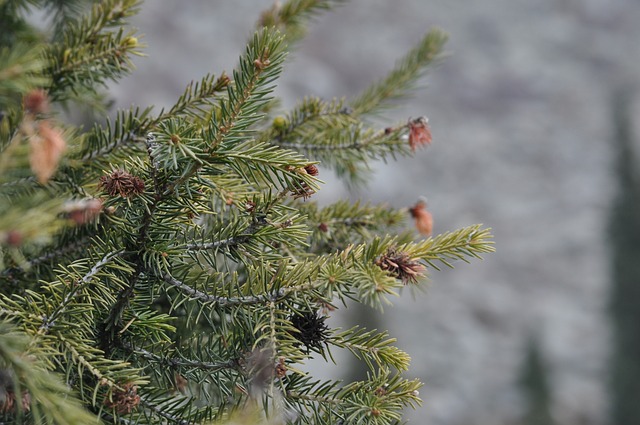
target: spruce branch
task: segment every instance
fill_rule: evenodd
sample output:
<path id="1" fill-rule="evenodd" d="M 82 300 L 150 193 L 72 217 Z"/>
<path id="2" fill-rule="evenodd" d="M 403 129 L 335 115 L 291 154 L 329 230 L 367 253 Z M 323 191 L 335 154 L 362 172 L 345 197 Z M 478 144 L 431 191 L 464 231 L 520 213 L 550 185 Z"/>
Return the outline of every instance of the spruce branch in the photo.
<path id="1" fill-rule="evenodd" d="M 383 129 L 373 128 L 362 118 L 407 93 L 439 52 L 445 36 L 434 30 L 386 78 L 355 99 L 351 107 L 342 99 L 307 98 L 269 125 L 266 120 L 278 103 L 272 95 L 285 58 L 284 40 L 295 41 L 312 15 L 342 3 L 338 0 L 290 0 L 262 14 L 261 23 L 268 26 L 254 34 L 231 76 L 210 74 L 189 84 L 172 107 L 153 113 L 151 108 L 133 107 L 88 130 L 70 127 L 60 134 L 70 149 L 54 177 L 32 178 L 23 122 L 51 119 L 46 115 L 73 100 L 89 99 L 91 108 L 105 104 L 97 89 L 129 72 L 142 44 L 125 23 L 140 6 L 137 0 L 102 0 L 86 16 L 76 18 L 82 0 L 32 2 L 57 14 L 52 24 L 61 30 L 50 39 L 33 37 L 39 32 L 22 18 L 25 1 L 0 4 L 0 22 L 10 34 L 0 33 L 0 243 L 2 257 L 0 311 L 0 378 L 6 368 L 15 382 L 14 412 L 0 406 L 0 421 L 40 419 L 51 424 L 55 419 L 36 402 L 19 412 L 21 388 L 37 394 L 15 360 L 3 363 L 3 326 L 14 325 L 23 333 L 22 359 L 35 364 L 33 373 L 52 371 L 61 374 L 96 418 L 115 423 L 208 423 L 214 420 L 277 420 L 291 413 L 291 423 L 394 423 L 400 421 L 402 408 L 418 406 L 417 383 L 392 373 L 408 369 L 409 356 L 397 348 L 388 333 L 355 328 L 344 331 L 331 328 L 327 318 L 339 302 L 354 300 L 380 308 L 405 287 L 420 285 L 428 270 L 493 251 L 489 230 L 474 226 L 420 241 L 400 229 L 407 210 L 343 201 L 321 208 L 309 199 L 319 188 L 319 168 L 334 168 L 350 185 L 365 181 L 371 161 L 412 154 L 416 147 L 431 141 L 426 119 L 416 118 Z M 317 353 L 329 362 L 335 348 L 350 351 L 370 368 L 369 379 L 348 384 L 314 381 L 297 367 Z M 78 216 L 77 205 L 91 206 L 91 216 Z M 62 391 L 64 408 L 75 403 Z M 36 100 L 51 100 L 51 111 Z"/>
<path id="2" fill-rule="evenodd" d="M 181 368 L 188 369 L 197 369 L 211 373 L 225 369 L 234 369 L 238 368 L 237 361 L 233 359 L 227 361 L 215 363 L 208 361 L 184 358 L 184 356 L 170 357 L 164 356 L 160 356 L 142 348 L 135 348 L 128 345 L 124 345 L 130 352 L 152 362 L 163 366 L 167 366 L 173 369 Z"/>
<path id="3" fill-rule="evenodd" d="M 39 334 L 44 334 L 53 326 L 58 318 L 63 314 L 65 310 L 72 302 L 76 296 L 81 293 L 85 286 L 91 283 L 94 278 L 102 268 L 111 262 L 113 258 L 123 253 L 123 249 L 106 254 L 102 259 L 92 266 L 88 273 L 84 275 L 79 279 L 69 284 L 70 289 L 60 301 L 54 310 L 49 313 L 40 326 Z"/>
<path id="4" fill-rule="evenodd" d="M 140 142 L 145 141 L 149 133 L 166 120 L 179 117 L 185 117 L 203 119 L 209 113 L 215 97 L 225 91 L 231 80 L 223 73 L 219 77 L 209 74 L 197 82 L 190 82 L 183 93 L 168 111 L 162 111 L 154 117 L 150 116 L 152 108 L 141 109 L 137 107 L 127 110 L 118 111 L 114 123 L 107 116 L 107 123 L 103 126 L 96 125 L 93 131 L 89 133 L 80 156 L 85 164 L 95 164 L 95 159 L 103 157 L 113 153 L 120 155 L 140 152 Z"/>
<path id="5" fill-rule="evenodd" d="M 437 266 L 436 261 L 453 269 L 453 261 L 463 261 L 468 263 L 470 258 L 481 258 L 481 254 L 486 253 L 490 253 L 495 251 L 494 245 L 491 239 L 490 229 L 481 227 L 481 225 L 473 225 L 454 231 L 445 233 L 429 239 L 414 245 L 407 244 L 401 245 L 398 249 L 407 253 L 411 256 L 420 258 L 433 268 L 439 270 Z"/>
<path id="6" fill-rule="evenodd" d="M 23 96 L 32 90 L 40 87 L 47 86 L 50 79 L 42 73 L 46 66 L 46 62 L 41 57 L 44 46 L 25 43 L 19 43 L 10 47 L 0 47 L 0 111 L 6 111 L 7 108 L 15 108 L 19 106 Z M 2 141 L 0 145 L 3 149 L 6 144 Z"/>
<path id="7" fill-rule="evenodd" d="M 366 183 L 366 178 L 369 171 L 369 161 L 380 159 L 384 160 L 409 155 L 411 152 L 405 138 L 408 132 L 407 124 L 403 124 L 378 130 L 369 128 L 348 111 L 328 117 L 313 118 L 299 124 L 289 124 L 289 130 L 285 121 L 285 126 L 280 133 L 272 131 L 273 135 L 272 143 L 282 148 L 290 149 L 300 152 L 325 166 L 333 168 L 341 178 L 345 178 L 348 184 L 361 185 Z"/>
<path id="8" fill-rule="evenodd" d="M 247 47 L 245 55 L 241 58 L 237 69 L 233 70 L 233 83 L 228 88 L 228 100 L 221 103 L 220 108 L 220 118 L 213 121 L 218 134 L 209 142 L 212 149 L 217 148 L 223 141 L 228 144 L 233 144 L 243 140 L 242 133 L 260 118 L 259 112 L 270 100 L 270 94 L 274 88 L 272 84 L 282 71 L 282 66 L 285 56 L 283 37 L 276 31 L 266 28 L 256 33 Z"/>
<path id="9" fill-rule="evenodd" d="M 270 99 L 270 94 L 274 88 L 273 83 L 280 73 L 285 56 L 283 37 L 276 31 L 266 28 L 255 34 L 253 39 L 247 46 L 245 55 L 241 58 L 237 69 L 233 70 L 233 83 L 227 86 L 227 99 L 221 100 L 219 106 L 219 114 L 214 114 L 211 118 L 211 124 L 206 137 L 210 152 L 215 158 L 217 149 L 224 143 L 228 149 L 247 139 L 249 127 L 261 119 L 261 109 L 267 105 Z M 194 162 L 181 175 L 168 186 L 167 191 L 171 192 L 188 180 L 200 167 L 198 162 Z"/>
<path id="10" fill-rule="evenodd" d="M 386 107 L 390 101 L 401 99 L 410 94 L 419 78 L 423 75 L 426 69 L 439 55 L 448 36 L 439 30 L 431 30 L 394 68 L 383 80 L 372 85 L 360 95 L 350 102 L 355 114 L 362 115 L 374 113 Z"/>
<path id="11" fill-rule="evenodd" d="M 305 284 L 280 288 L 276 291 L 272 293 L 257 295 L 230 297 L 211 295 L 203 292 L 191 287 L 183 282 L 167 274 L 161 278 L 167 283 L 177 288 L 193 299 L 197 299 L 206 303 L 211 303 L 223 308 L 226 307 L 243 305 L 264 304 L 281 300 L 291 293 L 300 292 L 313 288 L 313 284 Z"/>
<path id="12" fill-rule="evenodd" d="M 160 114 L 160 120 L 175 116 L 190 116 L 196 118 L 204 118 L 204 114 L 209 113 L 212 105 L 212 100 L 217 94 L 225 91 L 227 87 L 231 82 L 230 78 L 223 72 L 219 77 L 209 73 L 198 82 L 192 80 L 187 86 L 184 92 L 178 99 L 168 112 Z"/>
<path id="13" fill-rule="evenodd" d="M 140 45 L 134 32 L 125 33 L 122 28 L 116 33 L 107 32 L 96 36 L 88 42 L 83 39 L 83 35 L 78 28 L 72 28 L 65 44 L 47 53 L 53 68 L 50 73 L 52 77 L 52 84 L 49 90 L 51 97 L 56 100 L 65 100 L 70 97 L 69 91 L 76 92 L 80 89 L 95 92 L 98 85 L 106 86 L 106 80 L 116 80 L 128 73 L 134 68 L 130 56 L 141 56 Z M 81 38 L 73 41 L 72 37 Z M 67 46 L 74 46 L 73 50 Z"/>
<path id="14" fill-rule="evenodd" d="M 1 373 L 8 378 L 2 381 L 4 399 L 1 403 L 6 407 L 8 398 L 14 398 L 17 407 L 13 409 L 3 408 L 0 414 L 0 421 L 10 421 L 16 417 L 10 417 L 18 411 L 18 416 L 27 414 L 38 423 L 55 423 L 65 425 L 81 425 L 97 423 L 95 416 L 83 409 L 79 401 L 59 377 L 49 371 L 46 353 L 33 351 L 28 348 L 34 346 L 33 338 L 3 322 L 0 326 L 0 361 Z"/>
<path id="15" fill-rule="evenodd" d="M 137 12 L 140 0 L 104 0 L 93 6 L 91 14 L 77 21 L 67 21 L 60 41 L 46 53 L 51 65 L 52 84 L 49 90 L 53 99 L 65 100 L 69 95 L 67 91 L 77 92 L 81 86 L 83 90 L 96 91 L 96 85 L 104 85 L 107 79 L 115 80 L 131 70 L 133 66 L 129 55 L 140 55 L 138 40 L 133 32 L 125 33 L 122 28 L 125 24 L 125 20 Z M 110 27 L 121 27 L 117 32 L 102 31 Z"/>
<path id="16" fill-rule="evenodd" d="M 367 331 L 357 326 L 348 330 L 335 333 L 328 341 L 328 343 L 340 348 L 345 348 L 352 352 L 358 358 L 363 358 L 372 371 L 377 368 L 385 368 L 392 367 L 400 371 L 408 370 L 410 361 L 409 355 L 392 345 L 397 341 L 393 338 L 390 338 L 387 332 Z"/>
<path id="17" fill-rule="evenodd" d="M 289 43 L 295 42 L 303 37 L 306 32 L 306 25 L 313 17 L 319 13 L 330 9 L 344 2 L 344 0 L 289 0 L 282 4 L 275 2 L 273 6 L 262 13 L 257 24 L 258 29 L 265 27 L 274 27 L 281 31 L 286 36 Z"/>

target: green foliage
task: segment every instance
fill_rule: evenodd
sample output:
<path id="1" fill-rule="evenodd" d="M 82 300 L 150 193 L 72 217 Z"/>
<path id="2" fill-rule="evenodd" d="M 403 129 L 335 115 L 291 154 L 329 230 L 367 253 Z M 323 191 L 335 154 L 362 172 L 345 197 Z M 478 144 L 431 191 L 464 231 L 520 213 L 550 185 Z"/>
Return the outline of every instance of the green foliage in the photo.
<path id="1" fill-rule="evenodd" d="M 353 301 L 381 309 L 406 286 L 419 287 L 428 270 L 493 251 L 489 230 L 472 226 L 422 240 L 406 227 L 407 209 L 341 201 L 322 207 L 311 200 L 320 187 L 319 169 L 333 168 L 349 184 L 364 184 L 368 161 L 411 154 L 407 122 L 383 129 L 372 128 L 363 118 L 410 91 L 440 50 L 445 36 L 432 31 L 388 76 L 352 101 L 307 98 L 291 111 L 274 114 L 273 90 L 286 58 L 287 44 L 299 37 L 310 17 L 341 2 L 290 0 L 263 13 L 260 25 L 232 73 L 211 74 L 189 84 L 172 107 L 160 111 L 133 107 L 87 129 L 61 123 L 61 111 L 70 104 L 93 105 L 103 100 L 102 86 L 132 71 L 131 56 L 141 54 L 138 38 L 125 21 L 139 9 L 138 1 L 104 0 L 96 3 L 50 1 L 0 2 L 7 28 L 0 47 L 0 374 L 0 392 L 15 394 L 0 400 L 0 423 L 252 423 L 397 423 L 404 408 L 418 406 L 420 382 L 402 377 L 409 368 L 409 358 L 386 332 L 361 328 L 332 329 L 325 321 L 334 309 Z M 369 368 L 368 379 L 350 383 L 317 381 L 300 370 L 300 365 L 316 355 L 332 362 L 332 350 L 347 350 Z M 29 26 L 23 15 L 32 6 L 51 11 L 51 27 L 42 31 Z"/>

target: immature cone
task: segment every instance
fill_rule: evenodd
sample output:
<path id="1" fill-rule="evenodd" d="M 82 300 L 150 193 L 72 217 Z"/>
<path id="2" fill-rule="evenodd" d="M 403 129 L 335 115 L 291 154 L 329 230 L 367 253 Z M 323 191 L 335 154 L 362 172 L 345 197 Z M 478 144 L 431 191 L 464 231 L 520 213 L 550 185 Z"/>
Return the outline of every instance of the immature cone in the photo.
<path id="1" fill-rule="evenodd" d="M 122 170 L 114 170 L 111 174 L 100 177 L 100 187 L 104 189 L 110 196 L 118 196 L 126 197 L 138 195 L 144 192 L 145 186 L 144 181 L 138 177 L 132 175 L 126 171 Z"/>
<path id="2" fill-rule="evenodd" d="M 403 252 L 398 252 L 394 248 L 390 249 L 383 255 L 378 258 L 375 263 L 379 267 L 383 270 L 387 271 L 405 284 L 412 283 L 417 283 L 419 277 L 423 276 L 426 269 L 427 268 L 416 259 L 410 258 L 408 254 Z"/>
<path id="3" fill-rule="evenodd" d="M 314 164 L 310 164 L 304 167 L 304 168 L 307 174 L 313 176 L 317 176 L 319 173 L 318 167 Z"/>
<path id="4" fill-rule="evenodd" d="M 433 221 L 432 215 L 427 211 L 425 202 L 421 200 L 416 203 L 416 205 L 409 209 L 410 213 L 415 220 L 415 225 L 418 231 L 423 235 L 428 236 L 432 233 Z"/>
<path id="5" fill-rule="evenodd" d="M 16 405 L 17 398 L 15 393 L 11 391 L 6 391 L 4 396 L 4 400 L 0 400 L 0 414 L 14 413 L 17 409 L 17 403 Z M 21 407 L 22 411 L 27 412 L 31 409 L 31 397 L 29 392 L 24 391 L 20 399 L 21 403 Z"/>
<path id="6" fill-rule="evenodd" d="M 37 131 L 30 139 L 30 153 L 29 157 L 31 168 L 40 183 L 45 184 L 54 173 L 66 147 L 66 143 L 59 129 L 52 127 L 48 121 L 39 121 Z"/>
<path id="7" fill-rule="evenodd" d="M 290 316 L 291 325 L 299 332 L 294 332 L 292 335 L 300 342 L 306 346 L 308 350 L 312 348 L 321 349 L 329 335 L 328 334 L 329 328 L 325 323 L 326 317 L 320 316 L 315 311 L 306 311 L 308 312 L 295 313 Z"/>
<path id="8" fill-rule="evenodd" d="M 114 390 L 110 398 L 106 399 L 104 402 L 105 407 L 109 408 L 113 408 L 120 414 L 128 414 L 137 407 L 140 401 L 140 397 L 137 393 L 137 387 L 131 383 L 124 384 L 122 388 Z"/>
<path id="9" fill-rule="evenodd" d="M 423 116 L 416 119 L 410 119 L 408 123 L 409 129 L 409 144 L 412 151 L 415 151 L 418 146 L 426 145 L 430 145 L 432 140 L 431 130 L 428 124 L 428 118 Z"/>

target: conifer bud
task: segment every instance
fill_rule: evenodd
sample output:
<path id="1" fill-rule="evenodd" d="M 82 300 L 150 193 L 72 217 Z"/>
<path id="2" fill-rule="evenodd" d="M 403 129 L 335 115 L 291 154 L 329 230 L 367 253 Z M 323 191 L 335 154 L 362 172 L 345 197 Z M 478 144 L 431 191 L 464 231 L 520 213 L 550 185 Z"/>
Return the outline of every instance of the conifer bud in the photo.
<path id="1" fill-rule="evenodd" d="M 261 70 L 265 69 L 266 68 L 270 65 L 270 60 L 268 59 L 258 59 L 254 60 L 254 65 L 256 69 Z"/>
<path id="2" fill-rule="evenodd" d="M 306 166 L 305 165 L 304 169 L 308 175 L 315 176 L 317 176 L 319 173 L 318 167 L 314 164 L 310 164 Z"/>
<path id="3" fill-rule="evenodd" d="M 5 242 L 8 246 L 17 247 L 21 245 L 23 241 L 23 235 L 20 231 L 16 230 L 11 230 L 6 233 L 4 238 Z"/>
<path id="4" fill-rule="evenodd" d="M 43 114 L 49 112 L 49 105 L 48 96 L 45 90 L 41 89 L 35 89 L 30 92 L 24 97 L 23 101 L 24 107 L 26 112 L 33 114 Z"/>
<path id="5" fill-rule="evenodd" d="M 133 48 L 137 46 L 138 46 L 138 39 L 135 37 L 131 36 L 124 38 L 122 45 L 127 47 L 129 48 Z"/>
<path id="6" fill-rule="evenodd" d="M 389 248 L 387 252 L 376 259 L 375 264 L 383 270 L 387 271 L 396 278 L 401 280 L 406 285 L 409 283 L 417 283 L 419 277 L 423 276 L 426 269 L 424 265 L 420 263 L 418 259 L 413 259 L 406 253 L 401 251 L 399 252 L 394 248 Z"/>
<path id="7" fill-rule="evenodd" d="M 412 151 L 415 151 L 418 146 L 426 145 L 430 145 L 432 140 L 431 130 L 428 124 L 428 118 L 423 116 L 416 119 L 410 119 L 408 123 L 409 131 L 409 145 Z"/>
<path id="8" fill-rule="evenodd" d="M 126 171 L 122 170 L 114 170 L 111 174 L 101 177 L 100 180 L 99 186 L 107 192 L 111 197 L 119 195 L 119 196 L 126 197 L 138 195 L 144 192 L 145 186 L 144 181 L 138 177 L 132 175 Z"/>
<path id="9" fill-rule="evenodd" d="M 219 89 L 223 88 L 227 86 L 228 86 L 231 81 L 231 79 L 224 73 L 222 73 L 218 78 L 216 81 L 216 87 Z"/>
<path id="10" fill-rule="evenodd" d="M 426 208 L 426 204 L 423 200 L 416 202 L 416 205 L 409 209 L 410 214 L 415 220 L 415 225 L 417 229 L 422 235 L 429 236 L 432 232 L 433 223 L 433 219 L 431 214 Z"/>
<path id="11" fill-rule="evenodd" d="M 279 131 L 283 130 L 286 127 L 287 123 L 286 118 L 282 116 L 278 116 L 274 118 L 272 125 L 274 129 Z"/>
<path id="12" fill-rule="evenodd" d="M 275 376 L 278 378 L 282 378 L 285 376 L 288 369 L 285 363 L 285 358 L 283 357 L 278 357 L 278 362 L 275 367 Z"/>
<path id="13" fill-rule="evenodd" d="M 47 120 L 38 122 L 38 130 L 30 139 L 30 152 L 29 157 L 31 168 L 40 183 L 43 184 L 49 180 L 55 171 L 66 147 L 66 143 L 60 130 L 51 126 Z"/>
<path id="14" fill-rule="evenodd" d="M 328 337 L 328 327 L 325 323 L 326 317 L 320 316 L 314 311 L 294 313 L 290 318 L 291 323 L 297 331 L 292 334 L 296 339 L 306 346 L 308 350 L 312 348 L 320 349 Z"/>
<path id="15" fill-rule="evenodd" d="M 115 389 L 109 398 L 105 399 L 104 403 L 105 407 L 116 410 L 120 414 L 127 414 L 134 410 L 138 405 L 140 401 L 140 397 L 137 393 L 137 386 L 131 383 L 128 383 L 123 385 L 121 389 Z"/>
<path id="16" fill-rule="evenodd" d="M 67 203 L 64 207 L 64 210 L 69 218 L 77 224 L 84 224 L 94 220 L 99 215 L 102 210 L 102 200 L 94 198 L 92 199 L 86 199 Z"/>
<path id="17" fill-rule="evenodd" d="M 15 393 L 11 392 L 7 392 L 4 401 L 0 402 L 0 414 L 13 413 L 17 410 L 16 399 Z M 22 411 L 27 412 L 30 410 L 31 404 L 31 400 L 30 393 L 24 391 L 20 399 L 21 401 L 21 407 Z"/>

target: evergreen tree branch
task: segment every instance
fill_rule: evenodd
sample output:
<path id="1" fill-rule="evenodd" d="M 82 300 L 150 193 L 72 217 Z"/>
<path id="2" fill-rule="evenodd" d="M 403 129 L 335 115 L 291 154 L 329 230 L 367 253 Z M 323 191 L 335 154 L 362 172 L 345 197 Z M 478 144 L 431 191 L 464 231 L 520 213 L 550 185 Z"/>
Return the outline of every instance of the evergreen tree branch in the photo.
<path id="1" fill-rule="evenodd" d="M 4 399 L 2 403 L 4 408 L 0 414 L 0 420 L 4 423 L 11 423 L 17 419 L 24 419 L 24 415 L 37 423 L 54 423 L 64 425 L 80 425 L 97 423 L 97 419 L 81 407 L 80 403 L 59 378 L 47 370 L 47 361 L 43 359 L 43 353 L 35 352 L 29 347 L 34 347 L 34 338 L 11 327 L 6 322 L 0 322 L 0 372 L 3 376 L 3 387 Z M 7 398 L 13 398 L 15 403 L 15 409 L 7 409 Z"/>
<path id="2" fill-rule="evenodd" d="M 313 288 L 314 284 L 305 284 L 280 288 L 280 289 L 270 294 L 266 294 L 250 296 L 226 297 L 207 294 L 192 287 L 168 274 L 162 277 L 163 281 L 175 287 L 193 299 L 197 299 L 205 303 L 212 303 L 222 308 L 242 305 L 265 304 L 281 300 L 291 293 L 300 292 Z"/>
<path id="3" fill-rule="evenodd" d="M 328 10 L 344 2 L 344 0 L 289 0 L 282 4 L 276 2 L 271 8 L 264 11 L 261 15 L 257 25 L 258 29 L 265 27 L 275 27 L 286 35 L 288 43 L 292 43 L 304 37 L 306 30 L 306 25 L 309 20 L 322 11 Z"/>
<path id="4" fill-rule="evenodd" d="M 209 145 L 209 152 L 215 156 L 215 152 L 223 143 L 230 147 L 243 141 L 247 138 L 247 129 L 261 118 L 260 111 L 270 100 L 269 96 L 275 86 L 271 85 L 281 72 L 285 54 L 282 36 L 272 30 L 265 29 L 255 35 L 252 41 L 247 47 L 245 55 L 240 59 L 239 67 L 233 73 L 233 83 L 227 87 L 228 98 L 220 103 L 219 117 L 212 116 L 211 125 L 207 132 L 206 139 Z M 200 167 L 199 162 L 195 161 L 180 176 L 168 186 L 167 192 L 171 192 L 188 180 Z"/>
<path id="5" fill-rule="evenodd" d="M 341 348 L 346 348 L 359 358 L 363 357 L 371 369 L 393 367 L 401 372 L 409 369 L 410 357 L 406 353 L 392 345 L 397 341 L 393 338 L 389 338 L 387 332 L 367 331 L 357 326 L 348 330 L 333 335 L 327 342 Z M 375 361 L 375 366 L 371 364 L 371 360 Z"/>
<path id="6" fill-rule="evenodd" d="M 41 59 L 43 48 L 41 45 L 35 45 L 24 43 L 18 43 L 10 48 L 8 47 L 0 47 L 0 110 L 5 111 L 9 108 L 17 108 L 22 100 L 23 96 L 33 89 L 39 88 L 47 85 L 50 80 L 43 72 L 46 65 L 45 61 Z M 4 149 L 5 144 L 3 140 L 0 144 Z"/>
<path id="7" fill-rule="evenodd" d="M 399 228 L 408 211 L 344 201 L 322 208 L 307 200 L 318 188 L 318 163 L 334 169 L 351 184 L 365 181 L 370 161 L 411 154 L 415 146 L 415 119 L 382 130 L 371 128 L 362 118 L 407 93 L 440 52 L 445 36 L 433 30 L 386 78 L 368 89 L 347 108 L 344 101 L 308 98 L 268 125 L 266 119 L 277 103 L 271 96 L 285 57 L 284 39 L 296 40 L 313 14 L 340 4 L 341 0 L 289 0 L 262 15 L 261 24 L 275 28 L 260 30 L 250 41 L 231 77 L 208 75 L 189 84 L 173 106 L 158 113 L 139 108 L 119 111 L 114 119 L 87 131 L 70 127 L 60 136 L 70 150 L 46 184 L 32 177 L 33 150 L 23 122 L 49 119 L 48 112 L 75 100 L 88 100 L 90 109 L 105 104 L 98 87 L 127 73 L 142 46 L 124 22 L 138 9 L 139 0 L 101 0 L 86 17 L 75 18 L 84 0 L 19 0 L 0 4 L 0 143 L 0 231 L 2 294 L 0 300 L 0 372 L 11 370 L 17 411 L 0 403 L 0 422 L 19 419 L 53 424 L 56 413 L 44 412 L 39 400 L 20 412 L 22 388 L 36 393 L 15 360 L 3 361 L 4 326 L 10 322 L 25 332 L 19 359 L 36 364 L 33 373 L 59 372 L 97 418 L 114 423 L 209 423 L 212 419 L 277 421 L 285 406 L 299 414 L 294 423 L 397 423 L 403 407 L 418 405 L 417 383 L 389 372 L 407 370 L 409 359 L 386 333 L 355 328 L 344 331 L 330 329 L 326 318 L 336 301 L 356 300 L 379 308 L 405 286 L 420 285 L 428 270 L 493 251 L 489 231 L 475 226 L 419 241 Z M 369 378 L 345 386 L 337 382 L 315 382 L 296 368 L 316 353 L 330 361 L 332 347 L 350 351 L 370 368 Z M 53 11 L 56 34 L 47 40 L 22 17 L 27 4 Z M 79 216 L 67 206 L 91 200 L 91 216 Z"/>
<path id="8" fill-rule="evenodd" d="M 350 103 L 355 114 L 360 115 L 375 113 L 386 106 L 389 101 L 401 99 L 411 92 L 419 78 L 424 74 L 425 70 L 439 55 L 448 37 L 440 30 L 431 30 L 394 68 L 382 81 L 372 85 Z"/>
<path id="9" fill-rule="evenodd" d="M 237 369 L 238 367 L 237 361 L 233 359 L 223 362 L 215 363 L 198 360 L 188 359 L 181 357 L 172 357 L 160 356 L 142 348 L 137 348 L 126 345 L 124 346 L 132 353 L 152 362 L 175 369 L 176 368 L 182 368 L 199 369 L 211 373 L 225 369 Z"/>
<path id="10" fill-rule="evenodd" d="M 44 334 L 52 327 L 60 316 L 71 303 L 77 295 L 81 293 L 85 286 L 92 283 L 93 279 L 103 267 L 110 263 L 114 258 L 122 254 L 123 250 L 120 250 L 111 252 L 103 257 L 102 259 L 92 266 L 88 273 L 70 284 L 71 290 L 69 290 L 58 304 L 56 308 L 44 318 L 39 330 L 39 334 Z"/>

